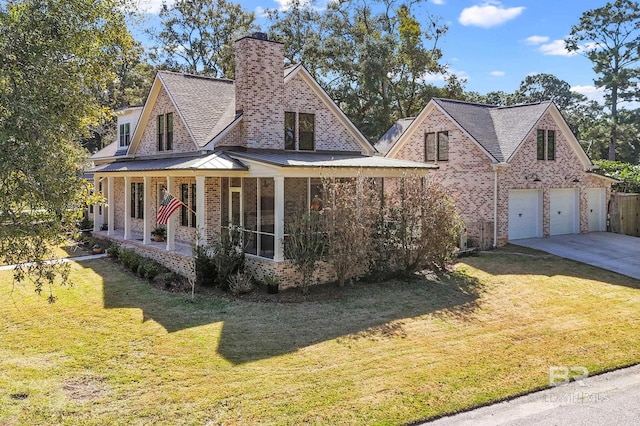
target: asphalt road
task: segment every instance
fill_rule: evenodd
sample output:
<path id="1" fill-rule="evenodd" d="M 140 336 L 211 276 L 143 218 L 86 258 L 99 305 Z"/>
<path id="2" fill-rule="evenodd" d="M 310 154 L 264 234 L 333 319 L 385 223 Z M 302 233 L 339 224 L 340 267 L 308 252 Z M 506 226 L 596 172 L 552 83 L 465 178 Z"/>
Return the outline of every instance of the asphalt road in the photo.
<path id="1" fill-rule="evenodd" d="M 549 389 L 527 395 L 511 400 L 423 424 L 430 426 L 460 425 L 516 425 L 521 426 L 546 425 L 601 425 L 634 426 L 640 424 L 640 365 L 584 379 L 579 382 L 573 382 L 556 386 Z"/>

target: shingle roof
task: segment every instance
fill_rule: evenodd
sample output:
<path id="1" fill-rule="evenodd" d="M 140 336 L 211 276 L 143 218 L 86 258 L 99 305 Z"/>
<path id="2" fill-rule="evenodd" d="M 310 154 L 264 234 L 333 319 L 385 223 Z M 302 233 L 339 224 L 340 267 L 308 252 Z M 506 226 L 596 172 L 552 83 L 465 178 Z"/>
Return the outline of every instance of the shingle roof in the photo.
<path id="1" fill-rule="evenodd" d="M 439 106 L 468 133 L 492 156 L 499 162 L 507 162 L 518 147 L 551 105 L 551 101 L 529 104 L 501 107 L 491 105 L 479 104 L 453 100 L 434 98 L 433 101 Z"/>
<path id="2" fill-rule="evenodd" d="M 197 143 L 201 148 L 235 119 L 235 92 L 233 80 L 220 79 L 165 71 L 160 71 L 158 74 L 168 92 L 175 103 L 177 109 L 184 120 L 186 125 Z"/>
<path id="3" fill-rule="evenodd" d="M 239 160 L 246 159 L 270 164 L 281 167 L 316 167 L 339 168 L 377 168 L 382 169 L 386 168 L 397 169 L 433 169 L 438 167 L 433 165 L 404 160 L 392 159 L 379 156 L 368 156 L 357 153 L 339 152 L 333 153 L 292 151 L 270 150 L 250 150 L 252 151 L 232 152 L 227 152 L 228 155 Z"/>
<path id="4" fill-rule="evenodd" d="M 197 156 L 183 157 L 178 157 L 113 162 L 107 165 L 101 165 L 87 171 L 87 173 L 100 172 L 113 172 L 171 170 L 222 170 L 226 171 L 237 170 L 248 170 L 245 165 L 221 152 L 218 152 L 210 154 Z"/>
<path id="5" fill-rule="evenodd" d="M 416 117 L 409 117 L 400 119 L 394 123 L 384 135 L 376 142 L 375 147 L 382 154 L 386 155 L 396 142 L 406 130 Z"/>
<path id="6" fill-rule="evenodd" d="M 538 103 L 501 107 L 490 105 L 438 98 L 433 98 L 432 102 L 436 104 L 473 138 L 498 162 L 507 162 L 552 103 L 548 101 Z M 385 155 L 393 147 L 410 125 L 414 122 L 415 118 L 406 118 L 397 121 L 382 137 L 376 144 L 376 148 Z"/>

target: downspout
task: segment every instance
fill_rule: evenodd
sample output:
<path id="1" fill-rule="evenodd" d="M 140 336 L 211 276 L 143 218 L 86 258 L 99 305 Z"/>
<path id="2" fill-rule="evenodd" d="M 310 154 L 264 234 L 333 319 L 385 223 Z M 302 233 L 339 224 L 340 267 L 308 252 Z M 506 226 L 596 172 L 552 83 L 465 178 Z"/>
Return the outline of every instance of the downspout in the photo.
<path id="1" fill-rule="evenodd" d="M 498 224 L 497 220 L 498 206 L 498 167 L 494 165 L 494 209 L 493 240 L 493 247 L 496 248 L 497 246 L 497 228 Z"/>

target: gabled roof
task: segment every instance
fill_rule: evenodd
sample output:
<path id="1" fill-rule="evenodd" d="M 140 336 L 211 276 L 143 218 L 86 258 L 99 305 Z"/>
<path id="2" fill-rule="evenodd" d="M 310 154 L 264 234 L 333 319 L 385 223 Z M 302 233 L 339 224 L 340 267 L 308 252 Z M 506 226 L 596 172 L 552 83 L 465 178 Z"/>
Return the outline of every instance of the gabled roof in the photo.
<path id="1" fill-rule="evenodd" d="M 345 127 L 353 136 L 366 153 L 371 155 L 378 152 L 337 105 L 334 101 L 311 75 L 302 64 L 288 66 L 284 71 L 284 83 L 286 84 L 297 75 L 300 75 L 323 102 L 334 114 L 337 119 L 342 122 Z"/>
<path id="2" fill-rule="evenodd" d="M 551 101 L 530 104 L 502 107 L 436 98 L 432 100 L 464 129 L 474 139 L 499 162 L 507 162 L 519 146 L 551 105 Z"/>
<path id="3" fill-rule="evenodd" d="M 183 119 L 190 133 L 199 147 L 203 146 L 225 127 L 232 122 L 235 117 L 235 86 L 232 80 L 214 78 L 163 71 L 160 71 L 159 76 L 164 85 L 178 112 Z"/>
<path id="4" fill-rule="evenodd" d="M 235 118 L 235 86 L 233 80 L 215 78 L 165 71 L 158 71 L 149 95 L 146 101 L 140 121 L 133 136 L 129 152 L 134 152 L 151 117 L 151 112 L 162 87 L 164 88 L 193 141 L 196 148 L 202 148 L 216 135 L 228 126 Z"/>
<path id="5" fill-rule="evenodd" d="M 386 154 L 411 124 L 414 121 L 415 117 L 409 117 L 400 119 L 394 123 L 384 135 L 376 142 L 375 147 L 380 153 Z"/>
<path id="6" fill-rule="evenodd" d="M 447 99 L 433 98 L 415 119 L 410 122 L 403 132 L 391 132 L 392 128 L 381 140 L 378 149 L 386 148 L 386 155 L 393 155 L 410 135 L 429 112 L 438 109 L 452 120 L 465 133 L 496 163 L 508 163 L 526 138 L 546 113 L 550 112 L 566 136 L 569 144 L 573 147 L 585 168 L 590 168 L 592 164 L 582 149 L 557 108 L 552 101 L 502 107 Z"/>

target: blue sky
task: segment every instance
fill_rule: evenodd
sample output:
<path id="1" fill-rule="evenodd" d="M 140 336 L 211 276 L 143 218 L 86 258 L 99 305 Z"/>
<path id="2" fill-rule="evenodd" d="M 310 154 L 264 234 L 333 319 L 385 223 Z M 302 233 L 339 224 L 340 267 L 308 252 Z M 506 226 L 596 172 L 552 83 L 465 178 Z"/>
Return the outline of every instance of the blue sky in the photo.
<path id="1" fill-rule="evenodd" d="M 441 22 L 449 26 L 449 30 L 440 45 L 444 55 L 443 61 L 449 65 L 452 72 L 467 80 L 466 89 L 484 94 L 490 91 L 500 90 L 513 93 L 528 74 L 548 73 L 568 82 L 573 89 L 593 99 L 601 100 L 601 93 L 595 89 L 593 82 L 594 76 L 590 61 L 580 55 L 570 54 L 564 49 L 563 39 L 569 34 L 572 25 L 577 24 L 582 12 L 606 5 L 606 0 L 506 0 L 500 1 L 488 0 L 428 0 L 413 9 L 419 18 L 430 14 L 441 18 Z M 254 11 L 260 16 L 268 8 L 286 8 L 287 0 L 235 0 L 247 10 Z M 139 0 L 140 7 L 152 13 L 157 10 L 163 0 Z M 428 76 L 437 85 L 441 76 Z M 257 24 L 265 26 L 265 19 L 259 19 Z"/>

